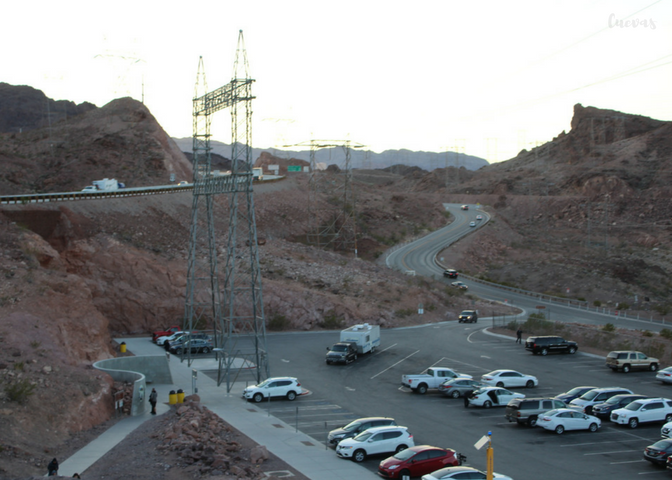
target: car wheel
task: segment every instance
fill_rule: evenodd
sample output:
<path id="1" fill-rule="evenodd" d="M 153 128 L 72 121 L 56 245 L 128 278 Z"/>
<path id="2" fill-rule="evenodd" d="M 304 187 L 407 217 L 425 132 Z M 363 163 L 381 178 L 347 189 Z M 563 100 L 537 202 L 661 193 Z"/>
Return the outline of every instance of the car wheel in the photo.
<path id="1" fill-rule="evenodd" d="M 629 373 L 630 369 L 630 365 L 624 365 L 622 369 L 623 372 L 625 373 Z"/>
<path id="2" fill-rule="evenodd" d="M 352 457 L 354 461 L 359 463 L 364 461 L 366 457 L 366 455 L 365 451 L 360 449 L 355 452 Z"/>
<path id="3" fill-rule="evenodd" d="M 651 364 L 649 368 L 651 372 L 652 371 L 656 371 L 658 368 L 657 364 L 653 363 L 654 364 Z"/>
<path id="4" fill-rule="evenodd" d="M 209 347 L 204 347 L 203 349 L 203 353 L 206 354 L 210 353 L 210 351 Z"/>
<path id="5" fill-rule="evenodd" d="M 408 448 L 407 445 L 402 444 L 396 447 L 395 453 L 398 453 L 402 451 L 407 449 Z"/>
<path id="6" fill-rule="evenodd" d="M 488 400 L 486 400 L 483 405 L 484 408 L 488 408 L 492 407 L 492 402 Z"/>
<path id="7" fill-rule="evenodd" d="M 598 425 L 595 423 L 591 423 L 589 427 L 589 431 L 595 433 L 593 432 L 597 432 L 598 428 Z"/>
<path id="8" fill-rule="evenodd" d="M 548 354 L 548 350 L 545 348 L 543 348 L 540 353 L 541 353 L 542 356 L 546 356 Z"/>
<path id="9" fill-rule="evenodd" d="M 502 388 L 504 387 L 504 383 L 500 381 L 501 382 L 497 382 L 496 386 Z"/>
<path id="10" fill-rule="evenodd" d="M 667 423 L 672 422 L 672 414 L 667 414 L 669 415 L 666 415 L 665 419 L 665 423 Z"/>
<path id="11" fill-rule="evenodd" d="M 421 394 L 425 394 L 427 391 L 427 385 L 423 384 L 420 384 L 417 389 L 416 388 L 417 393 Z"/>
<path id="12" fill-rule="evenodd" d="M 534 387 L 534 381 L 530 380 L 529 379 L 526 383 L 526 388 L 530 388 Z"/>
<path id="13" fill-rule="evenodd" d="M 569 352 L 569 354 L 574 354 L 576 352 L 576 348 L 574 347 L 570 347 Z"/>
<path id="14" fill-rule="evenodd" d="M 560 425 L 558 425 L 557 427 L 556 425 L 555 432 L 559 435 L 565 432 L 564 426 Z"/>
<path id="15" fill-rule="evenodd" d="M 257 403 L 259 403 L 263 400 L 263 396 L 261 393 L 257 393 L 253 396 L 253 400 Z"/>
<path id="16" fill-rule="evenodd" d="M 537 417 L 535 416 L 533 417 L 529 417 L 527 423 L 527 425 L 531 427 L 535 427 L 537 424 Z"/>
<path id="17" fill-rule="evenodd" d="M 296 392 L 292 391 L 291 391 L 287 393 L 287 399 L 290 401 L 292 401 L 296 399 Z"/>
<path id="18" fill-rule="evenodd" d="M 399 478 L 409 477 L 410 479 L 410 471 L 406 469 L 404 470 L 402 470 L 399 474 Z"/>
<path id="19" fill-rule="evenodd" d="M 638 419 L 636 418 L 631 418 L 628 423 L 628 426 L 632 429 L 633 429 L 637 428 L 638 424 Z"/>
<path id="20" fill-rule="evenodd" d="M 459 398 L 460 394 L 461 393 L 457 390 L 451 392 L 450 397 L 455 399 Z"/>

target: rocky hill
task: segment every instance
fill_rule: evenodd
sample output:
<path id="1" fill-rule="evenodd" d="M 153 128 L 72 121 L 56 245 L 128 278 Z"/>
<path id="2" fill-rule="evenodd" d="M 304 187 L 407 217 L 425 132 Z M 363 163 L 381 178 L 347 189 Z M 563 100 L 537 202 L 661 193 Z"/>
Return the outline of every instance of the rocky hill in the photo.
<path id="1" fill-rule="evenodd" d="M 257 185 L 254 192 L 258 232 L 268 241 L 259 248 L 265 314 L 268 329 L 332 329 L 364 321 L 389 327 L 453 319 L 466 306 L 497 313 L 506 309 L 454 290 L 437 279 L 406 277 L 379 264 L 386 250 L 396 244 L 423 235 L 449 222 L 441 203 L 480 203 L 494 217 L 487 227 L 459 242 L 446 256 L 456 269 L 525 288 L 614 304 L 622 302 L 663 315 L 669 305 L 670 233 L 670 123 L 577 105 L 571 131 L 530 152 L 522 151 L 516 158 L 475 171 L 451 167 L 431 170 L 399 165 L 384 169 L 358 169 L 353 172 L 353 187 L 357 193 L 358 253 L 318 249 L 304 244 L 310 225 L 311 195 L 307 176 L 296 175 L 279 182 Z M 118 335 L 146 335 L 160 327 L 182 321 L 192 194 L 187 192 L 168 195 L 71 202 L 65 204 L 0 206 L 0 428 L 0 476 L 40 474 L 55 452 L 67 450 L 68 439 L 107 420 L 112 415 L 110 396 L 113 386 L 108 377 L 90 368 L 92 362 L 118 354 L 112 339 Z M 167 182 L 171 172 L 179 178 L 191 178 L 190 162 L 142 104 L 129 99 L 120 99 L 41 128 L 21 132 L 7 117 L 0 137 L 0 192 L 5 194 L 78 190 L 95 178 L 114 177 L 132 187 Z M 216 199 L 217 224 L 228 222 L 226 199 Z M 288 165 L 268 151 L 255 160 Z M 320 199 L 321 208 L 337 213 L 334 199 Z M 419 298 L 424 305 L 424 315 L 416 313 Z M 338 168 L 328 168 L 327 174 L 338 177 Z"/>

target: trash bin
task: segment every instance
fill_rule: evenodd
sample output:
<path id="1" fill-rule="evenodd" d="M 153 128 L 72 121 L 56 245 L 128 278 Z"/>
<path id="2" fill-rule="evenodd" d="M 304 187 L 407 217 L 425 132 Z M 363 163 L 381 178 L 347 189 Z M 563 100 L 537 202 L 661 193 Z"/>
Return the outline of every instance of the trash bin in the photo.
<path id="1" fill-rule="evenodd" d="M 177 402 L 177 395 L 175 391 L 173 390 L 172 389 L 169 393 L 169 404 L 172 405 L 176 404 Z"/>
<path id="2" fill-rule="evenodd" d="M 183 403 L 184 401 L 185 394 L 183 390 L 182 389 L 178 389 L 177 392 L 177 403 Z"/>
<path id="3" fill-rule="evenodd" d="M 122 353 L 126 353 L 126 343 L 124 342 L 123 341 L 120 345 L 120 352 Z"/>

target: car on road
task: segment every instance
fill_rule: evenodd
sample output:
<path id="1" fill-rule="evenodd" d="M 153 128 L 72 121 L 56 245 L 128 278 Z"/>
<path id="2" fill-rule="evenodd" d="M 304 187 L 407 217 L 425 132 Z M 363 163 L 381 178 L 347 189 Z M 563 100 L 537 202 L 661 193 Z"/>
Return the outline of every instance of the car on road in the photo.
<path id="1" fill-rule="evenodd" d="M 514 370 L 498 369 L 483 375 L 481 378 L 482 383 L 493 386 L 510 388 L 515 387 L 522 387 L 531 388 L 538 385 L 538 381 L 535 376 L 523 374 Z"/>
<path id="2" fill-rule="evenodd" d="M 599 387 L 591 386 L 580 386 L 572 389 L 565 393 L 556 396 L 553 398 L 563 401 L 568 404 L 573 400 L 579 397 L 585 393 Z"/>
<path id="3" fill-rule="evenodd" d="M 445 277 L 454 278 L 458 278 L 458 273 L 456 270 L 452 269 L 446 269 L 445 271 L 444 269 L 443 276 Z"/>
<path id="4" fill-rule="evenodd" d="M 92 185 L 86 187 L 80 191 L 82 192 L 86 192 L 90 193 L 97 192 L 98 190 L 96 186 Z"/>
<path id="5" fill-rule="evenodd" d="M 606 358 L 606 366 L 615 371 L 621 370 L 622 372 L 627 373 L 634 369 L 656 371 L 658 370 L 659 362 L 657 358 L 649 357 L 644 353 L 636 351 L 611 351 Z"/>
<path id="6" fill-rule="evenodd" d="M 476 323 L 478 319 L 478 312 L 475 310 L 463 310 L 458 317 L 458 322 L 461 323 Z"/>
<path id="7" fill-rule="evenodd" d="M 617 409 L 611 413 L 610 420 L 618 424 L 626 424 L 632 429 L 636 428 L 640 423 L 655 422 L 663 422 L 667 423 L 672 422 L 672 400 L 665 398 L 647 398 L 633 401 L 623 408 Z"/>
<path id="8" fill-rule="evenodd" d="M 196 353 L 201 353 L 208 354 L 212 350 L 213 346 L 211 341 L 203 339 L 193 339 L 193 338 L 181 343 L 172 344 L 169 348 L 169 352 L 175 354 L 180 355 L 185 352 Z"/>
<path id="9" fill-rule="evenodd" d="M 658 466 L 664 466 L 668 464 L 668 459 L 672 453 L 672 440 L 668 439 L 662 439 L 651 445 L 647 446 L 643 453 L 644 459 Z"/>
<path id="10" fill-rule="evenodd" d="M 461 466 L 457 467 L 447 467 L 428 474 L 421 477 L 421 480 L 466 480 L 464 479 L 473 480 L 484 480 L 488 478 L 486 473 L 471 467 Z M 514 480 L 510 477 L 496 472 L 493 472 L 493 479 L 500 480 Z"/>
<path id="11" fill-rule="evenodd" d="M 445 381 L 439 385 L 438 390 L 445 395 L 455 399 L 465 395 L 471 394 L 474 391 L 487 385 L 472 379 L 460 378 L 456 378 Z"/>
<path id="12" fill-rule="evenodd" d="M 366 417 L 355 420 L 340 428 L 332 430 L 329 432 L 327 437 L 329 445 L 334 446 L 334 447 L 342 440 L 346 438 L 351 438 L 370 428 L 384 426 L 393 426 L 397 425 L 393 418 L 385 417 Z"/>
<path id="13" fill-rule="evenodd" d="M 473 222 L 470 222 L 469 226 L 472 227 L 476 227 L 476 222 L 472 221 Z"/>
<path id="14" fill-rule="evenodd" d="M 461 208 L 463 210 L 468 210 L 469 208 L 469 206 L 467 205 L 462 205 Z"/>
<path id="15" fill-rule="evenodd" d="M 592 407 L 597 404 L 605 402 L 610 398 L 616 395 L 627 394 L 633 394 L 632 390 L 620 387 L 604 387 L 602 388 L 596 388 L 589 391 L 577 398 L 569 402 L 568 406 L 588 414 L 592 414 Z"/>
<path id="16" fill-rule="evenodd" d="M 562 434 L 566 431 L 575 430 L 588 430 L 595 433 L 601 426 L 601 420 L 594 416 L 583 413 L 573 409 L 565 408 L 562 408 L 549 411 L 539 416 L 536 425 L 550 431 L 554 431 L 558 434 Z"/>
<path id="17" fill-rule="evenodd" d="M 405 477 L 418 477 L 424 474 L 430 473 L 448 466 L 460 466 L 464 457 L 452 449 L 447 449 L 426 445 L 420 445 L 407 448 L 380 462 L 378 469 L 379 476 L 391 479 L 401 479 Z"/>
<path id="18" fill-rule="evenodd" d="M 649 398 L 643 395 L 633 394 L 624 394 L 620 395 L 615 395 L 604 402 L 597 404 L 592 407 L 592 415 L 596 416 L 601 419 L 609 419 L 613 411 L 625 407 L 636 400 Z"/>
<path id="19" fill-rule="evenodd" d="M 176 185 L 179 186 L 185 186 L 190 184 L 186 181 L 181 181 Z"/>
<path id="20" fill-rule="evenodd" d="M 667 367 L 658 371 L 656 375 L 656 379 L 660 381 L 664 384 L 672 384 L 672 367 Z"/>
<path id="21" fill-rule="evenodd" d="M 479 215 L 476 216 L 476 220 L 479 221 L 483 220 L 483 216 L 479 214 Z"/>
<path id="22" fill-rule="evenodd" d="M 290 401 L 295 400 L 297 396 L 301 395 L 303 392 L 301 385 L 295 377 L 271 377 L 256 385 L 250 386 L 244 389 L 242 396 L 247 400 L 252 400 L 257 403 L 261 403 L 264 399 L 277 398 L 285 398 Z"/>
<path id="23" fill-rule="evenodd" d="M 578 350 L 578 345 L 576 342 L 565 340 L 564 338 L 557 336 L 531 336 L 526 339 L 525 345 L 525 349 L 531 352 L 535 355 L 538 354 L 545 356 L 550 353 L 566 353 L 573 354 Z"/>
<path id="24" fill-rule="evenodd" d="M 516 421 L 520 425 L 527 425 L 531 427 L 535 426 L 539 415 L 554 409 L 567 408 L 565 402 L 551 398 L 517 398 L 512 400 L 506 405 L 505 418 L 510 422 Z"/>
<path id="25" fill-rule="evenodd" d="M 460 289 L 467 290 L 468 288 L 468 286 L 462 282 L 460 281 L 455 281 L 457 282 L 452 282 L 451 285 Z"/>
<path id="26" fill-rule="evenodd" d="M 361 462 L 371 455 L 397 453 L 415 445 L 413 437 L 408 431 L 407 427 L 401 426 L 386 426 L 371 428 L 354 437 L 341 440 L 336 447 L 336 453 L 339 457 L 351 459 L 357 462 Z"/>
<path id="27" fill-rule="evenodd" d="M 472 406 L 480 406 L 485 408 L 489 408 L 495 406 L 505 407 L 510 401 L 516 398 L 524 398 L 525 395 L 505 389 L 506 388 L 488 386 L 475 390 L 467 397 L 465 397 L 465 407 Z"/>

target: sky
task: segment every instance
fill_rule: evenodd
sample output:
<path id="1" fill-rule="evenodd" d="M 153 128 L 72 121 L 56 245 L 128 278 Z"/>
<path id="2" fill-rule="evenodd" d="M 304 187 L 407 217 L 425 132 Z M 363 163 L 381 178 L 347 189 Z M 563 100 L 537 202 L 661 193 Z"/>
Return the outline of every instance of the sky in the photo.
<path id="1" fill-rule="evenodd" d="M 569 129 L 575 103 L 672 121 L 672 0 L 507 0 L 417 0 L 413 2 L 392 0 L 321 1 L 275 0 L 162 2 L 151 0 L 103 2 L 35 0 L 3 6 L 3 26 L 0 30 L 0 82 L 35 87 L 53 99 L 104 105 L 114 99 L 129 96 L 144 102 L 168 135 L 179 138 L 192 136 L 192 106 L 199 60 L 202 56 L 209 91 L 228 84 L 232 77 L 239 33 L 242 29 L 253 86 L 252 146 L 272 149 L 318 140 L 357 142 L 378 153 L 391 148 L 439 152 L 450 151 L 479 156 L 493 163 L 513 158 L 522 148 L 533 149 Z M 212 139 L 230 144 L 230 111 L 212 115 Z"/>

